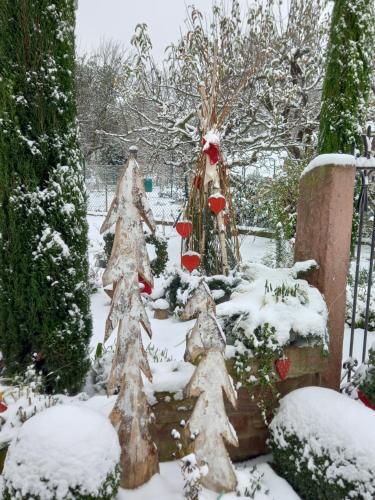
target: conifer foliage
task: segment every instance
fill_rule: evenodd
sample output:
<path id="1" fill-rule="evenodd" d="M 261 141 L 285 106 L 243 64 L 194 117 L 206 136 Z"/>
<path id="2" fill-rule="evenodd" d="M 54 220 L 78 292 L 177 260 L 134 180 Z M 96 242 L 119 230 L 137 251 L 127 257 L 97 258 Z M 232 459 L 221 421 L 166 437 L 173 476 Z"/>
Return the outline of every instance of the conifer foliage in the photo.
<path id="1" fill-rule="evenodd" d="M 0 345 L 8 372 L 17 373 L 30 363 L 34 352 L 41 364 L 50 390 L 76 392 L 80 387 L 88 367 L 88 344 L 91 333 L 88 280 L 86 207 L 76 124 L 74 42 L 75 0 L 3 0 L 0 4 L 0 232 Z"/>
<path id="2" fill-rule="evenodd" d="M 359 140 L 366 117 L 367 105 L 371 87 L 372 54 L 374 43 L 374 5 L 373 0 L 335 0 L 332 16 L 329 46 L 328 51 L 326 72 L 323 89 L 318 150 L 320 154 L 327 153 L 351 153 L 353 143 L 360 144 Z"/>

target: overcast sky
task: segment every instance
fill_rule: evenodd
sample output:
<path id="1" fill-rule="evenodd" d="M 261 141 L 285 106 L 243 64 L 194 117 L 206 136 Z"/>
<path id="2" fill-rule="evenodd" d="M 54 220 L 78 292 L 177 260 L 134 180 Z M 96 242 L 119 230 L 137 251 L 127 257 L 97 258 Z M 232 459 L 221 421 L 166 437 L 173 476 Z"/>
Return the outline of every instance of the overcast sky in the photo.
<path id="1" fill-rule="evenodd" d="M 172 41 L 177 40 L 186 15 L 186 6 L 193 4 L 204 12 L 210 12 L 213 1 L 209 0 L 86 0 L 79 0 L 77 16 L 77 49 L 80 54 L 96 48 L 104 38 L 122 42 L 128 48 L 136 25 L 143 22 L 147 23 L 152 40 L 155 59 L 160 61 L 166 46 Z M 248 4 L 248 0 L 239 0 L 244 7 Z"/>

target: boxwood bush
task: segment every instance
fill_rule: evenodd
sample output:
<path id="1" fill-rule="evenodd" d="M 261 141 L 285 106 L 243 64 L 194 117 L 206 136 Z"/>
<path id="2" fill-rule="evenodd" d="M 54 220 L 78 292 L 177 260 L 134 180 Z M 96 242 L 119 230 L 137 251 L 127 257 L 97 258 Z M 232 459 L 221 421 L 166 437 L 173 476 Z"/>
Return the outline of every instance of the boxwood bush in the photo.
<path id="1" fill-rule="evenodd" d="M 96 411 L 80 406 L 61 404 L 43 411 L 25 422 L 8 449 L 3 471 L 4 493 L 2 498 L 9 500 L 109 500 L 116 497 L 120 479 L 120 448 L 116 431 L 108 419 Z"/>
<path id="2" fill-rule="evenodd" d="M 360 403 L 329 389 L 309 387 L 292 392 L 282 399 L 277 414 L 271 423 L 269 445 L 272 451 L 276 471 L 288 481 L 304 500 L 329 500 L 358 499 L 371 500 L 375 498 L 375 450 L 374 413 Z"/>

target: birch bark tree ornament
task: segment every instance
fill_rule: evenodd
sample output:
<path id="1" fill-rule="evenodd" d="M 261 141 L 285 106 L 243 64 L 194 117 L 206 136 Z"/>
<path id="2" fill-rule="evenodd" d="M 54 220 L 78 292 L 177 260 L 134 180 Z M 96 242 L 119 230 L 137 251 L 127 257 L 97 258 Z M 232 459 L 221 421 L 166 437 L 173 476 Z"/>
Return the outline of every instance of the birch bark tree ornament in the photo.
<path id="1" fill-rule="evenodd" d="M 190 296 L 187 300 L 184 308 L 180 315 L 180 319 L 183 321 L 187 321 L 196 318 L 201 311 L 205 311 L 215 313 L 216 311 L 216 305 L 209 288 L 205 282 L 203 278 L 199 282 L 198 286 L 194 289 Z"/>
<path id="2" fill-rule="evenodd" d="M 227 418 L 224 402 L 224 392 L 231 405 L 236 408 L 237 395 L 230 377 L 227 371 L 224 358 L 225 344 L 225 337 L 215 317 L 211 313 L 203 312 L 198 316 L 197 321 L 189 336 L 185 355 L 185 359 L 196 360 L 203 355 L 186 389 L 186 396 L 191 397 L 199 397 L 187 425 L 190 433 L 195 436 L 193 443 L 194 453 L 199 461 L 205 461 L 208 466 L 208 473 L 201 480 L 202 485 L 218 493 L 236 490 L 237 482 L 236 475 L 225 446 L 224 441 L 234 446 L 238 446 L 237 434 Z"/>
<path id="3" fill-rule="evenodd" d="M 118 432 L 121 447 L 122 487 L 132 489 L 144 484 L 159 470 L 157 451 L 148 429 L 151 418 L 151 413 L 144 391 L 142 373 L 151 381 L 151 374 L 141 336 L 141 325 L 151 337 L 150 324 L 141 298 L 139 286 L 139 277 L 152 287 L 153 281 L 143 230 L 142 221 L 146 223 L 151 231 L 155 233 L 155 223 L 145 194 L 143 181 L 136 158 L 136 153 L 131 151 L 130 157 L 118 182 L 114 199 L 101 229 L 101 234 L 116 224 L 115 235 L 111 255 L 106 269 L 103 275 L 103 287 L 113 283 L 113 297 L 105 329 L 105 342 L 116 327 L 117 329 L 117 341 L 107 388 L 108 394 L 119 393 L 115 405 L 110 415 L 110 420 Z"/>

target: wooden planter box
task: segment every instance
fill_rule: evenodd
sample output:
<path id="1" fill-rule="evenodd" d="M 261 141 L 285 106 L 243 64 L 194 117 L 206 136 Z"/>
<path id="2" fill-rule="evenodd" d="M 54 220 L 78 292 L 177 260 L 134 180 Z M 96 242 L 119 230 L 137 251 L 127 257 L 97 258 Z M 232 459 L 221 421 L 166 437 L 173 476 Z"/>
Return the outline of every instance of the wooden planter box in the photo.
<path id="1" fill-rule="evenodd" d="M 268 435 L 268 430 L 264 422 L 257 404 L 257 395 L 259 391 L 255 386 L 254 393 L 254 400 L 251 399 L 247 388 L 239 388 L 237 409 L 233 409 L 230 405 L 226 405 L 228 416 L 237 433 L 240 447 L 236 448 L 231 446 L 227 447 L 233 461 L 241 461 L 267 452 L 266 442 Z M 153 438 L 157 446 L 160 461 L 168 461 L 173 459 L 173 454 L 176 450 L 176 446 L 171 434 L 172 428 L 181 431 L 180 420 L 188 420 L 194 406 L 195 401 L 191 399 L 173 400 L 173 394 L 163 392 L 154 394 L 159 402 L 152 407 L 156 418 L 152 431 Z M 327 368 L 328 358 L 322 354 L 321 347 L 295 347 L 291 346 L 284 350 L 285 355 L 291 360 L 291 366 L 286 379 L 277 383 L 277 389 L 283 396 L 292 391 L 301 387 L 321 385 L 321 373 Z M 228 369 L 230 372 L 230 361 L 228 361 Z"/>

